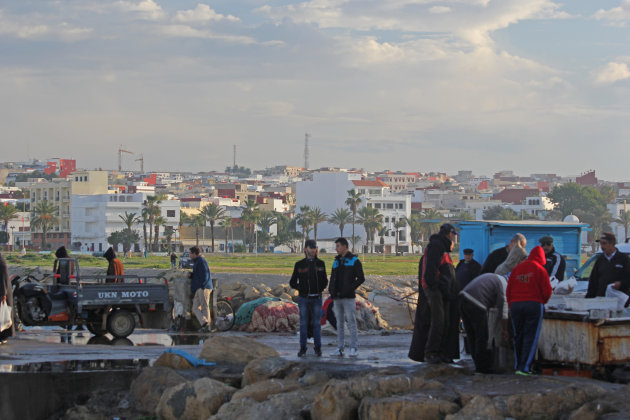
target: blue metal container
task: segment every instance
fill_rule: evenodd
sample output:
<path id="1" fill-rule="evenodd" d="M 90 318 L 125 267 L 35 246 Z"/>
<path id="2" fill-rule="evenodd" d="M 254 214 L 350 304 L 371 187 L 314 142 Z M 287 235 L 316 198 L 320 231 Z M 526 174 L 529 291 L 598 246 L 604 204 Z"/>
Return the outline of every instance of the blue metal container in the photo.
<path id="1" fill-rule="evenodd" d="M 533 220 L 521 221 L 485 221 L 462 221 L 457 224 L 460 230 L 460 259 L 463 259 L 463 249 L 470 248 L 474 250 L 474 259 L 483 264 L 490 252 L 507 245 L 516 233 L 522 233 L 527 239 L 526 251 L 530 252 L 535 246 L 539 245 L 539 239 L 544 236 L 552 236 L 554 240 L 554 246 L 557 251 L 566 258 L 566 272 L 565 279 L 574 274 L 581 264 L 581 232 L 590 230 L 590 225 L 583 223 L 559 222 L 553 222 Z"/>

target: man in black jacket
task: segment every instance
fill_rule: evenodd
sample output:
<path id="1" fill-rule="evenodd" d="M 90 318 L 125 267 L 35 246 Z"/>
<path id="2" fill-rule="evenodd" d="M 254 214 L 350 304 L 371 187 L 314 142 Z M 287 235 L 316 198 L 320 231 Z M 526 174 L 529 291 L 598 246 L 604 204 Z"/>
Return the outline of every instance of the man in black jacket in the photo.
<path id="1" fill-rule="evenodd" d="M 481 265 L 473 258 L 474 254 L 474 250 L 469 248 L 463 250 L 464 259 L 459 262 L 456 268 L 456 274 L 460 289 L 462 289 L 480 274 L 481 269 Z"/>
<path id="2" fill-rule="evenodd" d="M 605 296 L 607 286 L 612 283 L 614 288 L 626 294 L 630 294 L 630 257 L 616 249 L 616 238 L 614 234 L 610 233 L 603 233 L 597 241 L 601 245 L 602 252 L 595 262 L 589 279 L 589 283 L 586 298 L 602 297 Z"/>
<path id="3" fill-rule="evenodd" d="M 490 253 L 486 259 L 484 263 L 480 274 L 490 273 L 494 273 L 498 266 L 506 260 L 512 248 L 519 243 L 522 248 L 525 248 L 527 240 L 523 234 L 517 233 L 512 238 L 510 242 L 506 247 L 502 247 L 495 250 Z"/>
<path id="4" fill-rule="evenodd" d="M 556 251 L 553 242 L 553 237 L 549 236 L 544 236 L 539 239 L 539 241 L 545 253 L 546 261 L 545 268 L 550 278 L 555 277 L 559 281 L 563 281 L 566 268 L 566 263 L 564 257 Z"/>
<path id="5" fill-rule="evenodd" d="M 441 226 L 439 233 L 431 236 L 419 265 L 419 279 L 420 287 L 412 340 L 408 356 L 413 360 L 422 362 L 435 363 L 447 362 L 458 355 L 458 335 L 457 326 L 459 319 L 455 303 L 459 290 L 453 265 L 450 256 L 457 233 L 453 225 L 446 223 Z M 451 350 L 455 343 L 455 351 Z"/>
<path id="6" fill-rule="evenodd" d="M 339 238 L 335 241 L 337 254 L 333 264 L 330 280 L 329 290 L 330 294 L 333 299 L 333 308 L 337 322 L 338 347 L 332 354 L 332 356 L 343 356 L 344 342 L 344 323 L 347 323 L 350 333 L 350 346 L 349 357 L 357 357 L 358 336 L 355 316 L 356 314 L 355 290 L 365 281 L 362 265 L 357 256 L 351 253 L 348 249 L 348 241 L 344 238 Z"/>
<path id="7" fill-rule="evenodd" d="M 298 357 L 305 356 L 307 349 L 307 332 L 309 325 L 312 326 L 315 350 L 315 354 L 319 357 L 321 356 L 321 326 L 320 322 L 322 305 L 322 298 L 321 294 L 328 284 L 328 280 L 326 274 L 325 263 L 317 257 L 318 249 L 315 240 L 306 240 L 304 248 L 306 258 L 296 262 L 292 276 L 290 280 L 290 286 L 299 292 L 298 304 L 300 316 L 300 349 L 298 353 Z"/>

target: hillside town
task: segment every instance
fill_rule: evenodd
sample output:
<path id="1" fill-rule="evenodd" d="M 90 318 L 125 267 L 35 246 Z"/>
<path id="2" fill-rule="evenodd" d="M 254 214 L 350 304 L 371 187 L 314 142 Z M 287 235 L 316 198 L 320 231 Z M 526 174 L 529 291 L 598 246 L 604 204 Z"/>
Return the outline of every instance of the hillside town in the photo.
<path id="1" fill-rule="evenodd" d="M 342 235 L 352 239 L 354 248 L 362 252 L 393 253 L 421 253 L 423 244 L 442 221 L 491 220 L 537 220 L 560 221 L 571 214 L 592 227 L 594 234 L 582 234 L 583 250 L 590 251 L 593 238 L 603 229 L 614 232 L 621 242 L 625 241 L 630 220 L 626 202 L 630 196 L 630 182 L 597 179 L 594 169 L 576 175 L 542 174 L 519 175 L 507 169 L 488 176 L 461 170 L 454 174 L 395 170 L 371 171 L 353 168 L 329 168 L 309 169 L 285 165 L 253 170 L 235 165 L 224 170 L 195 173 L 183 172 L 145 172 L 143 158 L 140 171 L 123 170 L 120 160 L 118 170 L 81 170 L 74 159 L 34 160 L 27 162 L 5 162 L 0 164 L 1 242 L 7 250 L 53 250 L 63 245 L 74 253 L 102 253 L 112 245 L 120 253 L 181 252 L 194 244 L 206 252 L 298 252 L 305 238 L 315 238 L 323 250 L 334 252 L 334 239 Z M 604 205 L 583 204 L 569 208 L 560 204 L 560 189 L 554 202 L 553 189 L 564 186 L 598 189 Z"/>

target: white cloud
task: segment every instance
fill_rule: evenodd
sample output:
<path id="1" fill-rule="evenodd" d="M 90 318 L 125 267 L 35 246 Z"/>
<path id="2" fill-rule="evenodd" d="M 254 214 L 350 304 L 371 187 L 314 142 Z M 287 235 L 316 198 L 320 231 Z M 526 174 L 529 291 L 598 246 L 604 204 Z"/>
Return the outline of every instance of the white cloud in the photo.
<path id="1" fill-rule="evenodd" d="M 623 0 L 618 7 L 612 8 L 607 10 L 601 9 L 596 12 L 593 17 L 598 20 L 604 20 L 609 21 L 610 24 L 616 26 L 625 26 L 626 21 L 630 19 L 630 0 Z"/>
<path id="2" fill-rule="evenodd" d="M 186 23 L 207 23 L 213 21 L 221 21 L 225 20 L 233 22 L 240 22 L 239 18 L 232 15 L 225 15 L 217 13 L 206 4 L 198 3 L 195 9 L 189 10 L 178 11 L 174 19 L 176 21 Z"/>
<path id="3" fill-rule="evenodd" d="M 56 23 L 49 23 L 36 16 L 7 16 L 0 9 L 0 35 L 6 35 L 23 39 L 41 40 L 46 39 L 58 39 L 64 41 L 75 41 L 89 37 L 93 31 L 91 28 L 79 27 L 74 26 L 66 22 Z"/>
<path id="4" fill-rule="evenodd" d="M 429 12 L 435 14 L 440 14 L 447 13 L 451 12 L 452 9 L 450 7 L 444 6 L 434 6 L 430 8 L 429 7 Z"/>
<path id="5" fill-rule="evenodd" d="M 626 63 L 613 62 L 609 62 L 603 69 L 599 71 L 596 77 L 596 82 L 600 84 L 609 84 L 614 83 L 618 81 L 623 80 L 630 78 L 630 69 Z"/>
<path id="6" fill-rule="evenodd" d="M 138 2 L 121 0 L 113 4 L 124 12 L 137 13 L 142 18 L 148 20 L 160 20 L 164 18 L 166 14 L 160 5 L 153 0 L 142 0 Z"/>
<path id="7" fill-rule="evenodd" d="M 193 28 L 193 27 L 185 25 L 164 25 L 159 28 L 159 32 L 164 35 L 171 37 L 182 38 L 190 38 L 211 39 L 241 44 L 255 44 L 256 40 L 252 37 L 239 35 L 217 34 L 209 30 Z"/>

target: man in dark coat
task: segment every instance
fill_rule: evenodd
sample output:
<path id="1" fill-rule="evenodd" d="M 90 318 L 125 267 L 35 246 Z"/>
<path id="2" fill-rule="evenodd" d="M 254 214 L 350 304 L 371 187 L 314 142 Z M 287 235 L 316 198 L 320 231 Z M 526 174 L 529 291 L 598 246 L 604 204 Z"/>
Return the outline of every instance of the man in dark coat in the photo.
<path id="1" fill-rule="evenodd" d="M 519 243 L 522 248 L 525 248 L 527 241 L 524 235 L 517 233 L 512 238 L 510 242 L 507 246 L 499 248 L 491 252 L 486 259 L 484 263 L 480 274 L 490 273 L 494 273 L 498 266 L 506 260 L 512 248 Z"/>
<path id="2" fill-rule="evenodd" d="M 463 250 L 464 259 L 459 262 L 456 268 L 456 273 L 458 282 L 460 289 L 462 289 L 475 278 L 479 275 L 482 267 L 473 257 L 474 255 L 474 250 L 469 248 Z"/>
<path id="3" fill-rule="evenodd" d="M 544 236 L 539 239 L 540 244 L 544 251 L 546 260 L 545 268 L 550 278 L 554 277 L 559 281 L 563 281 L 566 268 L 566 262 L 563 256 L 555 250 L 553 243 L 553 237 L 549 236 Z"/>
<path id="4" fill-rule="evenodd" d="M 12 287 L 11 282 L 9 278 L 8 271 L 8 267 L 4 258 L 0 253 L 0 302 L 4 302 L 12 308 L 14 304 L 13 300 Z M 13 323 L 12 326 L 7 329 L 0 332 L 0 345 L 7 343 L 7 338 L 15 335 L 15 329 Z"/>
<path id="5" fill-rule="evenodd" d="M 454 269 L 450 255 L 457 232 L 451 224 L 442 225 L 438 234 L 432 235 L 419 264 L 419 296 L 414 326 L 414 332 L 408 356 L 413 360 L 422 362 L 435 363 L 447 362 L 459 356 L 459 348 L 457 324 L 459 323 L 459 316 L 457 312 L 457 305 L 453 304 L 457 297 L 459 290 Z"/>
<path id="6" fill-rule="evenodd" d="M 609 284 L 614 284 L 613 288 L 630 295 L 630 257 L 616 249 L 616 238 L 614 234 L 610 233 L 603 233 L 597 241 L 601 245 L 602 252 L 595 262 L 589 279 L 589 283 L 586 298 L 603 297 Z"/>
<path id="7" fill-rule="evenodd" d="M 306 240 L 304 250 L 306 258 L 296 262 L 292 276 L 289 283 L 292 288 L 296 289 L 299 293 L 298 304 L 300 316 L 300 349 L 298 353 L 298 357 L 302 357 L 306 355 L 307 347 L 307 330 L 311 327 L 314 340 L 314 349 L 316 356 L 321 357 L 321 326 L 322 294 L 328 284 L 325 265 L 324 261 L 320 260 L 317 255 L 318 251 L 317 245 L 314 240 Z"/>

